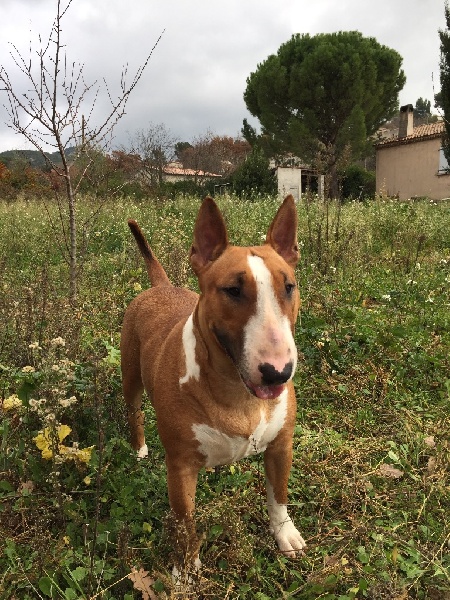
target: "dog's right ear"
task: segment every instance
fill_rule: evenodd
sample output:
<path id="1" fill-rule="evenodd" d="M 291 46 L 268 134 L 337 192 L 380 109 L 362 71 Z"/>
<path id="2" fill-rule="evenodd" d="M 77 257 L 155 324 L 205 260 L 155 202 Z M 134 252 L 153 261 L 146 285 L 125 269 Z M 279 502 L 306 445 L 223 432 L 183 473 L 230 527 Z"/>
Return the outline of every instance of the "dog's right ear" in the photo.
<path id="1" fill-rule="evenodd" d="M 228 245 L 228 237 L 225 223 L 221 212 L 212 198 L 206 197 L 202 203 L 196 221 L 194 229 L 193 243 L 190 252 L 190 260 L 193 270 L 197 274 L 210 262 L 215 260 L 221 255 Z"/>

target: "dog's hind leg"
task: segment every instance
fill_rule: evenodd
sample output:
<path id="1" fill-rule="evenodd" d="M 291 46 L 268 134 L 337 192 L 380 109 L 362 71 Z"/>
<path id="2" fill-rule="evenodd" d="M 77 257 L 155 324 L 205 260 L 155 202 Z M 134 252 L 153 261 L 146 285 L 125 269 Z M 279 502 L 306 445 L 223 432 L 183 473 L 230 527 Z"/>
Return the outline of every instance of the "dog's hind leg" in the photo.
<path id="1" fill-rule="evenodd" d="M 145 442 L 144 427 L 144 415 L 142 411 L 142 396 L 144 388 L 141 379 L 139 370 L 134 366 L 128 366 L 128 369 L 123 369 L 122 382 L 124 398 L 126 403 L 127 411 L 127 417 L 130 430 L 131 440 L 131 445 L 138 454 L 138 458 L 145 458 L 148 454 L 148 449 Z"/>

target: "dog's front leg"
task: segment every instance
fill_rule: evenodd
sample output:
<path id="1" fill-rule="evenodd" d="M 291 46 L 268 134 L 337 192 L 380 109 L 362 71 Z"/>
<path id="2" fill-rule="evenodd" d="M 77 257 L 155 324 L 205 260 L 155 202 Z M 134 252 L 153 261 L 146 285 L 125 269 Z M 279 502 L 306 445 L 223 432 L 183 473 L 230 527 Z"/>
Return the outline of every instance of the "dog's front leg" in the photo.
<path id="1" fill-rule="evenodd" d="M 306 544 L 290 517 L 287 508 L 287 492 L 288 480 L 292 462 L 292 449 L 290 441 L 278 439 L 268 446 L 265 452 L 264 457 L 266 476 L 266 482 L 267 502 L 271 533 L 273 534 L 281 552 L 291 558 L 302 552 Z"/>
<path id="2" fill-rule="evenodd" d="M 166 457 L 168 491 L 171 510 L 176 521 L 175 528 L 177 538 L 174 544 L 177 567 L 187 570 L 200 567 L 199 551 L 200 541 L 197 535 L 194 517 L 196 487 L 198 476 L 198 468 L 189 464 L 187 457 L 182 460 Z M 179 570 L 175 568 L 174 572 Z"/>

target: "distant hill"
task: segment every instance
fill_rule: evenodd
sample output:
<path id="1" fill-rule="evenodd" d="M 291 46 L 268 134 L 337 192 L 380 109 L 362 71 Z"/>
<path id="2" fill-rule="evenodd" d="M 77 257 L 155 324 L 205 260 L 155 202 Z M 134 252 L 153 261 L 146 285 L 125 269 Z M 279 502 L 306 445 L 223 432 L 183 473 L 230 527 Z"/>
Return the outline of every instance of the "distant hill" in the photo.
<path id="1" fill-rule="evenodd" d="M 43 169 L 46 165 L 45 159 L 39 151 L 35 150 L 9 150 L 0 153 L 0 160 L 8 169 L 16 161 L 22 161 L 27 164 L 27 165 L 37 169 Z M 60 156 L 58 152 L 46 153 L 46 155 L 56 164 L 60 163 Z M 66 155 L 69 157 L 74 154 L 76 147 L 71 147 L 66 150 Z"/>

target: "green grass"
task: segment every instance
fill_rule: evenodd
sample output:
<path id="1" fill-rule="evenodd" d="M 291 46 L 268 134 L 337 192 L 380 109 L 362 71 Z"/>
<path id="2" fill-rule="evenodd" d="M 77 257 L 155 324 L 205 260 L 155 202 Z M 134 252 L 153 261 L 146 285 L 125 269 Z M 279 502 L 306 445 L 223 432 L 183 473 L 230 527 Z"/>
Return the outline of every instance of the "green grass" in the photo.
<path id="1" fill-rule="evenodd" d="M 291 515 L 308 543 L 307 555 L 291 561 L 279 555 L 267 528 L 262 460 L 246 460 L 215 473 L 202 472 L 199 479 L 197 521 L 204 538 L 201 555 L 204 566 L 191 598 L 279 599 L 284 598 L 343 600 L 354 599 L 450 599 L 450 366 L 449 362 L 450 203 L 379 201 L 344 205 L 341 209 L 312 200 L 299 205 L 299 237 L 302 255 L 297 274 L 303 302 L 296 335 L 300 359 L 296 381 L 298 413 L 290 487 Z M 160 598 L 174 595 L 170 577 L 173 529 L 168 512 L 164 458 L 151 408 L 147 406 L 147 440 L 151 446 L 149 460 L 137 463 L 129 445 L 122 401 L 118 357 L 121 321 L 127 304 L 147 282 L 145 269 L 126 224 L 127 217 L 139 221 L 174 284 L 197 287 L 186 260 L 199 201 L 191 197 L 163 203 L 116 200 L 89 219 L 97 207 L 90 197 L 79 202 L 80 246 L 83 257 L 78 306 L 74 309 L 68 303 L 68 269 L 61 250 L 62 238 L 51 222 L 59 223 L 56 206 L 21 202 L 0 205 L 0 399 L 18 395 L 18 405 L 0 413 L 0 598 L 142 598 L 127 576 L 133 567 L 148 571 Z M 231 198 L 219 198 L 233 244 L 260 244 L 278 204 L 274 199 L 246 202 Z M 46 426 L 55 434 L 60 423 L 70 426 L 71 434 L 53 445 L 94 447 L 90 461 L 61 459 L 57 451 L 51 460 L 44 460 L 33 438 Z M 67 407 L 65 399 L 76 396 L 77 402 Z"/>

